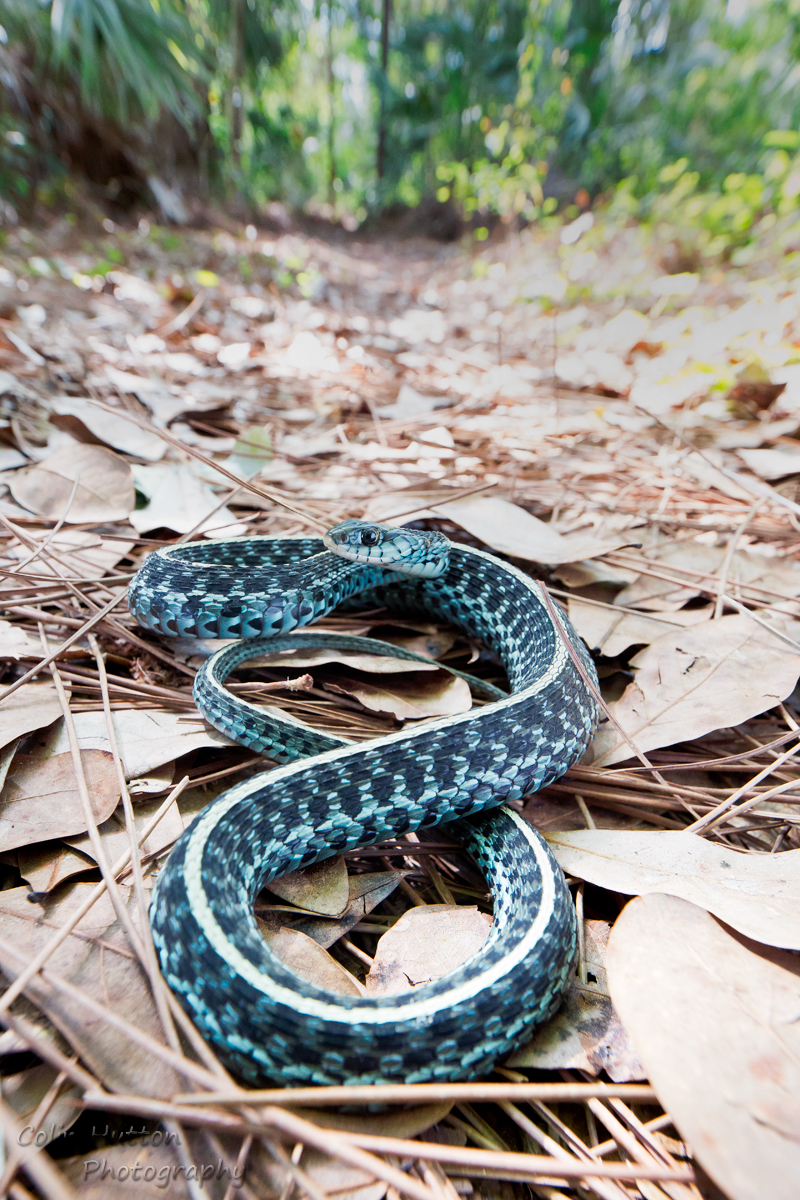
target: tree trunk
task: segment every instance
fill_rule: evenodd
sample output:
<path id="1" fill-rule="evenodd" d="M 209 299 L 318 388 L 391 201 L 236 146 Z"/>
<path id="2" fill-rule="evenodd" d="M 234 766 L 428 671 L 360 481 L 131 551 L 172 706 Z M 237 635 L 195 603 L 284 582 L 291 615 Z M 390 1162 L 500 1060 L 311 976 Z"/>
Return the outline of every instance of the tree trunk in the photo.
<path id="1" fill-rule="evenodd" d="M 388 67 L 389 45 L 389 28 L 391 16 L 391 0 L 382 0 L 381 43 L 381 58 L 380 109 L 377 148 L 377 159 L 376 166 L 378 179 L 383 180 L 385 171 L 386 145 L 386 127 L 388 100 Z"/>
<path id="2" fill-rule="evenodd" d="M 335 155 L 335 96 L 334 92 L 335 84 L 333 65 L 333 5 L 329 0 L 328 9 L 328 31 L 326 60 L 328 89 L 328 124 L 327 131 L 328 153 L 328 202 L 334 207 L 336 196 L 334 185 L 337 174 Z"/>
<path id="3" fill-rule="evenodd" d="M 244 6 L 247 0 L 233 0 L 231 20 L 231 35 L 233 56 L 231 86 L 231 151 L 234 164 L 239 168 L 241 153 L 241 142 L 243 126 L 243 103 L 242 86 L 245 66 L 244 23 Z"/>

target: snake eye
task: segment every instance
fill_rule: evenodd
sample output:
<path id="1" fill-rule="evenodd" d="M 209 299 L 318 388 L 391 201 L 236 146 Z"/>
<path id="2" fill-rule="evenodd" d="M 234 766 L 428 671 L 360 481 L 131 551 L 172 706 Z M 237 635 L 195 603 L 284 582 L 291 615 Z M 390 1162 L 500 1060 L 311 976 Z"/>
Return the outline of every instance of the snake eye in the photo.
<path id="1" fill-rule="evenodd" d="M 361 544 L 367 546 L 375 546 L 380 540 L 378 531 L 373 529 L 366 529 L 362 531 L 360 536 Z"/>

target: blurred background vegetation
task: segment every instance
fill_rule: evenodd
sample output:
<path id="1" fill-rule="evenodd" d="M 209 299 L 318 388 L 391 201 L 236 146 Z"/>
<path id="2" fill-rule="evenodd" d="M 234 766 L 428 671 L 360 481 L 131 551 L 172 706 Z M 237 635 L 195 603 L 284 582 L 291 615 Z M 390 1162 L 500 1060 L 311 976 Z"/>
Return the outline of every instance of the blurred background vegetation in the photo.
<path id="1" fill-rule="evenodd" d="M 675 250 L 674 270 L 693 269 L 692 258 L 745 257 L 749 243 L 796 209 L 800 192 L 800 0 L 3 0 L 0 15 L 0 222 L 8 225 L 50 210 L 71 213 L 90 201 L 116 220 L 154 206 L 166 221 L 193 221 L 210 208 L 254 221 L 277 211 L 276 204 L 339 222 L 352 231 L 373 213 L 400 213 L 421 203 L 432 232 L 457 237 L 465 227 L 480 241 L 497 223 L 541 221 L 556 209 L 570 220 L 599 200 L 619 215 L 692 228 L 691 244 Z"/>

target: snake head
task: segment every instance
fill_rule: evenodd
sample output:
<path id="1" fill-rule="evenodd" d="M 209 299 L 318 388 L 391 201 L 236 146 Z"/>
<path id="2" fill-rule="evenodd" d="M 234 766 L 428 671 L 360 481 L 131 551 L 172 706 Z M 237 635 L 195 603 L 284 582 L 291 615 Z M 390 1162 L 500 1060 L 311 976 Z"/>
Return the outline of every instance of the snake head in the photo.
<path id="1" fill-rule="evenodd" d="M 406 576 L 420 578 L 437 578 L 448 570 L 450 544 L 447 538 L 439 532 L 397 528 L 364 521 L 348 520 L 334 527 L 325 534 L 323 539 L 326 548 L 349 560 L 390 570 Z"/>

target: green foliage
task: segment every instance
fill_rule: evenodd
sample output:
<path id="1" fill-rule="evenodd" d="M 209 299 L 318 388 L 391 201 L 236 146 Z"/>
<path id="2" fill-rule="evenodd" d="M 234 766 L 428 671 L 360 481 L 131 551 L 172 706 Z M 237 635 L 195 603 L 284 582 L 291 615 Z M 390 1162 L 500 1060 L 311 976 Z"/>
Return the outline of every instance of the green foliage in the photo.
<path id="1" fill-rule="evenodd" d="M 177 118 L 222 194 L 237 192 L 258 208 L 275 200 L 360 220 L 367 204 L 416 203 L 426 192 L 456 203 L 464 213 L 533 221 L 573 202 L 579 189 L 607 195 L 618 218 L 637 216 L 668 232 L 683 222 L 686 254 L 707 258 L 740 254 L 763 230 L 766 217 L 788 218 L 800 194 L 800 0 L 393 0 L 387 73 L 382 67 L 382 0 L 79 0 L 4 0 L 0 33 L 0 188 L 7 201 L 20 207 L 33 195 L 64 200 L 67 186 L 58 134 L 65 121 L 93 120 L 98 138 L 113 126 L 123 147 L 126 134 L 159 155 L 165 111 Z M 382 118 L 386 129 L 385 174 L 376 179 L 377 126 Z M 475 219 L 476 237 L 489 226 Z"/>
<path id="2" fill-rule="evenodd" d="M 589 121 L 583 140 L 586 156 L 580 180 L 589 187 L 603 187 L 635 172 L 641 194 L 657 185 L 660 168 L 684 156 L 700 174 L 701 184 L 719 187 L 729 174 L 758 172 L 762 166 L 765 135 L 790 137 L 800 123 L 800 9 L 795 0 L 751 0 L 751 4 L 731 5 L 721 0 L 622 0 L 595 72 L 596 86 L 605 93 L 604 108 Z"/>
<path id="3" fill-rule="evenodd" d="M 76 94 L 84 107 L 97 115 L 124 122 L 136 117 L 153 120 L 162 106 L 182 117 L 197 100 L 191 77 L 203 75 L 192 32 L 184 10 L 168 0 L 55 0 L 50 4 L 32 0 L 9 0 L 3 10 L 9 52 L 33 57 L 40 88 Z"/>
<path id="4" fill-rule="evenodd" d="M 641 196 L 637 195 L 639 180 L 635 176 L 625 179 L 618 185 L 608 209 L 609 218 L 625 221 L 634 218 L 650 226 L 662 243 L 671 245 L 673 269 L 695 269 L 705 262 L 720 260 L 742 264 L 749 260 L 751 249 L 758 240 L 770 234 L 780 223 L 791 229 L 797 218 L 800 193 L 800 155 L 791 158 L 785 149 L 779 148 L 763 156 L 760 170 L 754 173 L 736 172 L 724 177 L 720 187 L 701 187 L 701 173 L 690 170 L 686 156 L 660 169 L 654 189 Z M 766 147 L 789 143 L 790 138 L 772 136 L 783 131 L 770 131 L 764 138 Z"/>
<path id="5" fill-rule="evenodd" d="M 67 73 L 79 88 L 82 102 L 98 114 L 124 122 L 137 110 L 147 117 L 154 118 L 162 105 L 179 116 L 195 100 L 189 77 L 203 75 L 185 15 L 162 0 L 156 6 L 149 0 L 54 0 L 51 10 L 50 31 L 51 62 L 55 71 Z"/>
<path id="6" fill-rule="evenodd" d="M 389 72 L 387 101 L 389 188 L 407 174 L 421 191 L 434 190 L 437 164 L 448 161 L 472 164 L 486 158 L 486 131 L 512 113 L 518 89 L 518 54 L 525 27 L 527 4 L 521 0 L 486 0 L 449 5 L 408 3 L 396 6 L 396 26 Z"/>

